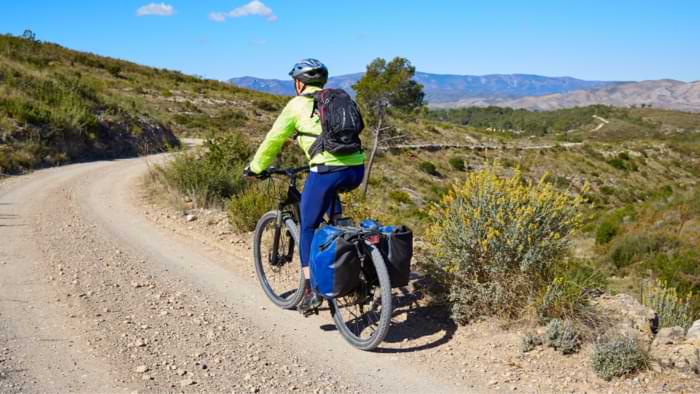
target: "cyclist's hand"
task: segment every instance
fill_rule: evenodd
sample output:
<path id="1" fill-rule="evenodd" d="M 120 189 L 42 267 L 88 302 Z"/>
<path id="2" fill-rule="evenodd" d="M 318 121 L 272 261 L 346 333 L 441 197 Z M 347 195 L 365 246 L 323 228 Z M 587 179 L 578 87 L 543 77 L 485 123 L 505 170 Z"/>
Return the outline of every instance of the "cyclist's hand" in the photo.
<path id="1" fill-rule="evenodd" d="M 261 179 L 265 179 L 269 177 L 269 173 L 266 171 L 264 171 L 260 173 L 255 173 L 248 167 L 246 167 L 243 172 L 243 175 L 246 177 Z"/>
<path id="2" fill-rule="evenodd" d="M 258 174 L 253 173 L 247 165 L 243 171 L 243 176 L 246 177 L 254 177 Z"/>

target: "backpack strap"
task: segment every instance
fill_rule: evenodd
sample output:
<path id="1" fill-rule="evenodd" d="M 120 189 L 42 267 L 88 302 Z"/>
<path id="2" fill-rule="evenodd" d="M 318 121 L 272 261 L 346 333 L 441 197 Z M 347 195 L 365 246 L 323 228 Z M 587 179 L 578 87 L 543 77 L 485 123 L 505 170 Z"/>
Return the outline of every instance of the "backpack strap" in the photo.
<path id="1" fill-rule="evenodd" d="M 322 90 L 312 93 L 308 93 L 302 94 L 299 96 L 305 97 L 312 98 L 314 103 L 310 117 L 313 117 L 319 108 L 318 107 L 318 95 L 322 93 L 324 91 Z"/>
<path id="2" fill-rule="evenodd" d="M 300 96 L 309 98 L 313 99 L 314 103 L 310 117 L 311 119 L 318 110 L 317 101 L 317 95 L 324 91 L 322 90 L 316 92 L 312 93 L 305 93 L 300 95 Z M 315 134 L 303 132 L 297 130 L 292 138 L 296 140 L 300 136 L 304 136 L 317 138 L 320 136 Z"/>
<path id="3" fill-rule="evenodd" d="M 303 132 L 297 130 L 294 135 L 293 138 L 294 139 L 298 138 L 300 136 L 312 137 L 316 138 L 320 136 L 319 135 L 311 133 Z"/>

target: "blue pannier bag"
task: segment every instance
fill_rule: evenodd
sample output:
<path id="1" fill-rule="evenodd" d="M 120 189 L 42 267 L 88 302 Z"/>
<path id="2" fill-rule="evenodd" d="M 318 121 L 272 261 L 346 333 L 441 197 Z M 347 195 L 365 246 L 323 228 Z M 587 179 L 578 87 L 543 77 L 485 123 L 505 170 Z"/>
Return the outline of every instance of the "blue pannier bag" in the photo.
<path id="1" fill-rule="evenodd" d="M 335 226 L 327 225 L 317 229 L 312 240 L 310 265 L 312 286 L 317 293 L 326 298 L 334 298 L 346 295 L 356 289 L 360 281 L 361 264 L 357 248 L 357 232 L 351 232 Z"/>
<path id="2" fill-rule="evenodd" d="M 382 235 L 379 248 L 385 260 L 392 288 L 403 287 L 408 285 L 410 278 L 410 269 L 413 252 L 413 232 L 405 226 L 383 226 L 372 219 L 367 219 L 361 222 L 361 227 L 370 230 L 378 230 Z"/>

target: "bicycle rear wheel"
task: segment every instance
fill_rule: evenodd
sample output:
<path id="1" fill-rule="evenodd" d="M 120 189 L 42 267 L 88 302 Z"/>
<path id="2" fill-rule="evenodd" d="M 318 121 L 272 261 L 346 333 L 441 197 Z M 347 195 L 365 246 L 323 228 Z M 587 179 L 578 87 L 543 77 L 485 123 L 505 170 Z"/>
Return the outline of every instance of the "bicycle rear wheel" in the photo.
<path id="1" fill-rule="evenodd" d="M 377 248 L 369 246 L 370 253 L 368 257 L 371 259 L 376 276 L 376 281 L 363 276 L 360 287 L 347 296 L 335 298 L 330 301 L 334 320 L 338 329 L 347 342 L 361 350 L 373 350 L 383 341 L 388 331 L 391 319 L 392 309 L 392 301 L 390 280 L 384 260 Z"/>
<path id="2" fill-rule="evenodd" d="M 299 258 L 296 252 L 298 244 L 298 234 L 296 224 L 290 219 L 285 220 L 280 229 L 276 232 L 276 223 L 279 211 L 270 211 L 263 215 L 257 224 L 254 235 L 254 260 L 257 277 L 265 293 L 274 304 L 285 309 L 292 309 L 300 302 L 303 296 L 304 279 Z M 273 260 L 273 247 L 275 243 L 277 237 L 277 260 Z"/>

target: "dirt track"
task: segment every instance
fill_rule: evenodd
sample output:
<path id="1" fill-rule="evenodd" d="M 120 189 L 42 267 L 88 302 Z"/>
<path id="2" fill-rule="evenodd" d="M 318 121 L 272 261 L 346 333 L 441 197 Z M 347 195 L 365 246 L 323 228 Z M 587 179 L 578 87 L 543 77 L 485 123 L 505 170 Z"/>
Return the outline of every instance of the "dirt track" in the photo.
<path id="1" fill-rule="evenodd" d="M 80 164 L 46 170 L 0 182 L 0 392 L 232 392 L 418 392 L 487 391 L 481 375 L 443 378 L 424 356 L 412 354 L 409 338 L 395 337 L 403 332 L 399 327 L 388 341 L 401 344 L 375 353 L 359 352 L 349 347 L 336 332 L 327 313 L 309 319 L 273 307 L 243 267 L 251 266 L 244 250 L 228 252 L 154 224 L 139 203 L 137 183 L 147 167 L 143 159 Z"/>
<path id="2" fill-rule="evenodd" d="M 338 334 L 328 313 L 306 319 L 294 312 L 278 310 L 267 300 L 254 277 L 248 240 L 220 228 L 226 228 L 225 216 L 212 212 L 189 224 L 180 213 L 145 203 L 139 183 L 149 164 L 144 158 L 70 165 L 0 181 L 0 393 L 109 393 L 192 392 L 277 393 L 281 392 L 326 393 L 428 393 L 471 392 L 579 393 L 698 392 L 700 388 L 696 378 L 648 371 L 630 378 L 605 382 L 595 376 L 589 365 L 590 348 L 571 356 L 560 356 L 556 351 L 542 347 L 523 355 L 519 350 L 521 329 L 503 329 L 501 322 L 489 320 L 458 329 L 436 311 L 419 306 L 411 295 L 395 293 L 397 307 L 389 335 L 378 352 L 354 351 Z"/>

